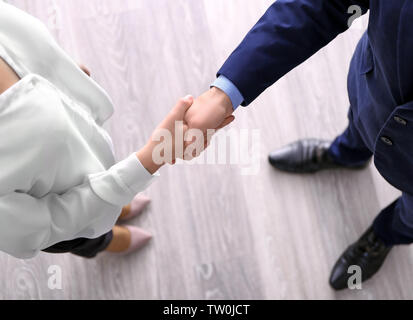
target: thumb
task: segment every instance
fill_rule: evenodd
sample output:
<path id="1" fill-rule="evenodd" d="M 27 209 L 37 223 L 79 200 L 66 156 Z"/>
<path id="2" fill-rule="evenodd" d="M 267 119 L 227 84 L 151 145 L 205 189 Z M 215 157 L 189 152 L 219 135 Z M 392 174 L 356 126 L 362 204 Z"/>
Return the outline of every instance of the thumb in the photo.
<path id="1" fill-rule="evenodd" d="M 194 101 L 194 98 L 190 95 L 180 99 L 175 106 L 174 109 L 173 108 L 175 114 L 178 119 L 183 119 L 185 115 L 185 114 L 192 105 Z"/>

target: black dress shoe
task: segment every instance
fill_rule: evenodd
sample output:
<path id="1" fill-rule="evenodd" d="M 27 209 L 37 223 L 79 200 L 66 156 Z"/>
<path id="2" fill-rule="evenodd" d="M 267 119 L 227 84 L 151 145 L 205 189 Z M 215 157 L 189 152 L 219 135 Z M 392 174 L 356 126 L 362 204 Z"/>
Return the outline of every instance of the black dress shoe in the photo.
<path id="1" fill-rule="evenodd" d="M 325 169 L 342 168 L 359 169 L 364 168 L 368 163 L 364 164 L 361 166 L 344 166 L 337 163 L 330 156 L 327 151 L 331 145 L 331 141 L 316 139 L 305 139 L 290 144 L 269 154 L 269 161 L 271 165 L 280 170 L 293 173 L 313 173 Z"/>
<path id="2" fill-rule="evenodd" d="M 370 278 L 380 269 L 392 247 L 387 247 L 377 236 L 371 226 L 357 242 L 350 246 L 342 255 L 336 263 L 332 271 L 329 282 L 332 287 L 336 290 L 348 288 L 348 279 L 355 273 L 348 273 L 350 265 L 360 266 L 361 272 L 361 278 L 363 282 Z"/>

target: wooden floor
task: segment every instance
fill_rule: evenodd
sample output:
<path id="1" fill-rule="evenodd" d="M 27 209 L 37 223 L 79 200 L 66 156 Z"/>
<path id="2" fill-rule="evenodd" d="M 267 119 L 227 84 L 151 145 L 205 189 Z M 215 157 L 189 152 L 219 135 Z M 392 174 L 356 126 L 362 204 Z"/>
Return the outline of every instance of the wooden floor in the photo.
<path id="1" fill-rule="evenodd" d="M 413 299 L 413 251 L 408 247 L 395 248 L 380 273 L 359 291 L 333 292 L 328 285 L 329 272 L 341 252 L 368 227 L 377 213 L 399 195 L 398 191 L 389 186 L 379 175 L 373 166 L 363 172 L 333 171 L 310 176 L 293 176 L 275 171 L 266 162 L 268 152 L 298 138 L 309 137 L 333 138 L 345 128 L 348 103 L 346 92 L 346 75 L 351 55 L 363 30 L 355 27 L 284 78 L 246 109 L 237 110 L 235 129 L 260 129 L 260 171 L 254 175 L 242 175 L 239 167 L 234 165 L 188 165 L 162 169 L 162 177 L 146 192 L 154 199 L 150 209 L 134 223 L 154 233 L 154 240 L 140 253 L 122 259 L 105 254 L 90 262 L 71 255 L 56 256 L 43 254 L 30 261 L 20 261 L 0 253 L 0 298 L 23 299 L 341 299 Z M 189 94 L 198 95 L 208 88 L 221 64 L 273 0 L 121 0 L 14 0 L 8 1 L 43 20 L 63 47 L 78 60 L 89 66 L 98 82 L 108 90 L 116 104 L 117 110 L 108 127 L 114 139 L 119 160 L 141 147 L 155 126 L 172 106 L 177 98 Z M 63 290 L 49 290 L 47 283 L 49 265 L 60 265 L 63 273 Z"/>

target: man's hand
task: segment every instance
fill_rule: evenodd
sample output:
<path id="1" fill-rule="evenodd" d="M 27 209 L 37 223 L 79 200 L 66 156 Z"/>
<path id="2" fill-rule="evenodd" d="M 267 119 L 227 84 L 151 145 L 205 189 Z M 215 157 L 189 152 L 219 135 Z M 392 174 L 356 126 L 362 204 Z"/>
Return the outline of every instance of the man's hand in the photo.
<path id="1" fill-rule="evenodd" d="M 213 87 L 196 99 L 191 107 L 186 114 L 185 121 L 188 124 L 189 128 L 200 129 L 205 133 L 209 129 L 219 130 L 229 124 L 236 118 L 232 115 L 233 109 L 230 98 L 221 90 L 215 87 Z"/>
<path id="2" fill-rule="evenodd" d="M 203 144 L 199 145 L 200 140 L 195 143 L 192 141 L 186 141 L 185 144 L 186 149 L 185 156 L 185 160 L 190 160 L 194 157 L 197 157 L 209 145 L 212 134 L 207 130 L 214 130 L 213 134 L 218 130 L 228 125 L 236 119 L 232 114 L 234 110 L 230 98 L 221 90 L 215 87 L 214 87 L 197 98 L 185 115 L 185 122 L 188 126 L 189 129 L 197 129 L 202 131 L 204 139 Z"/>

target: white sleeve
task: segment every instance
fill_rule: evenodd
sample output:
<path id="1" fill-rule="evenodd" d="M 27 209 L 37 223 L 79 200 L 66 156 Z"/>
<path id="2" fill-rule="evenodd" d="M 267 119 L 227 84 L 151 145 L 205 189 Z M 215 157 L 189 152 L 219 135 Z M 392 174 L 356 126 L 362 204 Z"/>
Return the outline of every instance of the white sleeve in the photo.
<path id="1" fill-rule="evenodd" d="M 26 259 L 34 257 L 38 252 L 59 242 L 74 239 L 84 230 L 92 236 L 97 237 L 109 231 L 115 223 L 123 206 L 129 203 L 137 193 L 144 190 L 154 177 L 141 165 L 135 153 L 128 158 L 120 162 L 108 170 L 99 174 L 90 175 L 83 184 L 73 188 L 61 195 L 51 194 L 39 199 L 33 197 L 26 193 L 15 192 L 0 196 L 0 250 L 19 258 Z M 105 215 L 106 226 L 99 221 Z M 111 218 L 112 224 L 107 223 Z"/>

